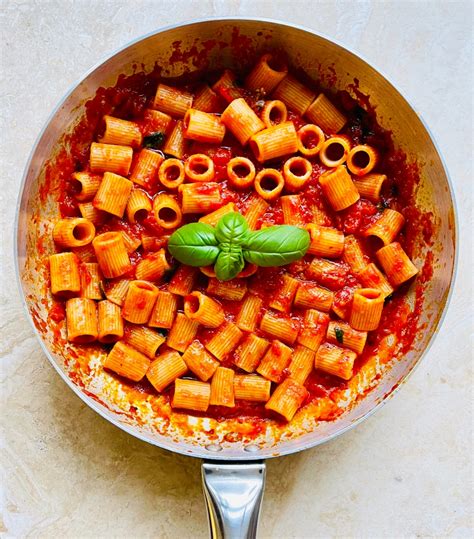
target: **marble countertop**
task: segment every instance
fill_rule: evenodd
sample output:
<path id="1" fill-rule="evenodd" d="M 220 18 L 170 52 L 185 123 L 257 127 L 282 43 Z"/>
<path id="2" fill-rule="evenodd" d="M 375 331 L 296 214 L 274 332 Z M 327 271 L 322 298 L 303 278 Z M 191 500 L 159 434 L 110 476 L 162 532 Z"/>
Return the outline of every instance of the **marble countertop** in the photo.
<path id="1" fill-rule="evenodd" d="M 451 1 L 411 2 L 380 1 L 340 2 L 261 0 L 140 0 L 136 2 L 85 0 L 2 1 L 1 28 L 1 164 L 0 220 L 2 259 L 0 309 L 1 337 L 1 392 L 2 414 L 1 457 L 4 470 L 1 531 L 5 537 L 157 537 L 202 538 L 208 533 L 200 482 L 200 462 L 163 451 L 132 438 L 103 420 L 68 390 L 47 361 L 25 317 L 14 281 L 12 226 L 19 183 L 28 154 L 45 118 L 70 85 L 102 56 L 134 38 L 165 25 L 208 16 L 261 16 L 302 24 L 342 42 L 387 74 L 426 120 L 439 143 L 455 186 L 460 226 L 460 251 L 458 275 L 451 305 L 439 335 L 424 361 L 402 390 L 372 418 L 335 441 L 300 454 L 270 461 L 260 529 L 260 538 L 319 537 L 472 537 L 472 350 L 470 343 L 472 292 L 472 141 L 472 3 Z"/>

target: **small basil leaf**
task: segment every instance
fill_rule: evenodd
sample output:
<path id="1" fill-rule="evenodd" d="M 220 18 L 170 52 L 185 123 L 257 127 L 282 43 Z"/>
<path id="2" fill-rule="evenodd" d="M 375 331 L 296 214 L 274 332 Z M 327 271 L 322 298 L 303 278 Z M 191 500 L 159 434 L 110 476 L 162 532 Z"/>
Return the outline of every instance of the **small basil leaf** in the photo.
<path id="1" fill-rule="evenodd" d="M 232 245 L 225 243 L 220 245 L 221 251 L 218 256 L 214 268 L 217 279 L 224 281 L 230 280 L 236 277 L 244 267 L 245 263 L 240 246 Z"/>
<path id="2" fill-rule="evenodd" d="M 227 242 L 240 245 L 244 240 L 248 231 L 248 225 L 246 220 L 239 212 L 231 212 L 222 217 L 217 224 L 215 231 L 216 237 L 220 243 Z"/>
<path id="3" fill-rule="evenodd" d="M 335 336 L 338 343 L 343 344 L 344 338 L 344 331 L 340 328 L 336 327 L 334 331 L 335 332 Z"/>
<path id="4" fill-rule="evenodd" d="M 143 138 L 143 147 L 146 148 L 156 149 L 160 148 L 163 143 L 165 137 L 164 133 L 160 132 L 153 132 Z"/>
<path id="5" fill-rule="evenodd" d="M 310 244 L 310 236 L 307 230 L 288 225 L 281 225 L 267 228 L 249 233 L 242 246 L 244 258 L 249 262 L 262 267 L 282 266 L 295 261 L 303 257 L 306 253 Z"/>
<path id="6" fill-rule="evenodd" d="M 182 263 L 192 266 L 206 266 L 214 263 L 219 253 L 219 249 L 213 227 L 207 224 L 201 223 L 191 223 L 181 227 L 170 236 L 168 243 L 168 249 L 172 256 Z"/>

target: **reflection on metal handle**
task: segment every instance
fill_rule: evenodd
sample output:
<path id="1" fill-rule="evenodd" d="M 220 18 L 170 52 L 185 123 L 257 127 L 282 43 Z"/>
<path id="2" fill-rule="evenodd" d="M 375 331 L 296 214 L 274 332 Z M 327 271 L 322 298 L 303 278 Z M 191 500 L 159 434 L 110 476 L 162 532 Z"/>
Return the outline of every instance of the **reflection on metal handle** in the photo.
<path id="1" fill-rule="evenodd" d="M 263 461 L 236 464 L 205 461 L 202 465 L 202 479 L 209 519 L 211 539 L 255 539 L 265 482 L 266 465 Z"/>

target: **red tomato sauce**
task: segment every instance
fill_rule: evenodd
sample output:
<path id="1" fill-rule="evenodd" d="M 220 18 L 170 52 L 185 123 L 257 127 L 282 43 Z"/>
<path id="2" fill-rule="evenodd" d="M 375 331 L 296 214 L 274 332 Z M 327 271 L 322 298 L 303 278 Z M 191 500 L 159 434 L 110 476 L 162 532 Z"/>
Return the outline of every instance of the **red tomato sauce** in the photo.
<path id="1" fill-rule="evenodd" d="M 381 158 L 377 171 L 385 173 L 389 179 L 383 185 L 380 206 L 362 198 L 348 209 L 338 213 L 332 211 L 324 197 L 318 179 L 328 169 L 320 164 L 318 158 L 309 158 L 313 167 L 311 179 L 302 192 L 299 213 L 305 223 L 311 222 L 313 206 L 327 213 L 327 226 L 334 226 L 345 233 L 359 236 L 386 206 L 401 212 L 409 224 L 397 239 L 408 253 L 412 254 L 416 233 L 421 227 L 425 243 L 431 246 L 434 230 L 433 215 L 420 212 L 413 204 L 415 190 L 419 182 L 419 170 L 416 163 L 409 163 L 405 154 L 394 148 L 391 133 L 377 125 L 375 110 L 371 105 L 369 97 L 361 93 L 356 80 L 350 89 L 353 95 L 341 90 L 332 96 L 333 101 L 349 119 L 342 133 L 350 138 L 353 144 L 370 144 L 379 150 Z M 86 104 L 84 117 L 71 134 L 64 137 L 64 148 L 47 168 L 45 181 L 39 195 L 43 201 L 50 192 L 56 193 L 60 212 L 64 218 L 81 215 L 74 196 L 77 185 L 70 178 L 74 171 L 88 169 L 90 143 L 97 139 L 103 116 L 107 114 L 143 123 L 146 108 L 150 107 L 162 72 L 157 66 L 151 74 L 140 73 L 126 77 L 121 75 L 114 87 L 100 88 L 95 97 Z M 399 338 L 404 350 L 408 350 L 420 329 L 418 323 L 422 305 L 422 289 L 418 287 L 414 311 L 407 313 L 404 297 L 407 288 L 404 284 L 386 302 L 380 327 L 369 334 L 367 347 L 355 363 L 355 373 L 376 350 L 384 337 L 392 333 Z M 222 205 L 234 202 L 238 210 L 245 211 L 253 189 L 235 190 L 226 180 L 226 165 L 233 156 L 244 156 L 253 159 L 258 173 L 263 166 L 254 160 L 249 148 L 242 148 L 231 135 L 227 135 L 221 147 L 195 143 L 191 145 L 190 153 L 204 153 L 212 157 L 221 191 Z M 247 281 L 253 292 L 263 299 L 262 316 L 281 285 L 283 272 L 288 271 L 298 278 L 303 279 L 311 257 L 307 257 L 285 268 L 261 268 Z M 203 414 L 187 410 L 192 415 L 213 417 L 219 420 L 227 418 L 240 418 L 253 422 L 256 434 L 263 430 L 266 418 L 278 419 L 260 403 L 237 401 L 234 408 L 212 406 Z M 152 212 L 141 223 L 131 224 L 125 220 L 111 217 L 97 229 L 97 233 L 121 229 L 134 238 L 138 238 L 144 233 L 155 237 L 157 250 L 166 244 L 169 232 L 158 226 Z M 339 262 L 339 271 L 323 277 L 317 284 L 335 292 L 335 304 L 342 309 L 349 310 L 357 280 L 346 264 Z M 309 393 L 307 401 L 329 396 L 335 391 L 347 387 L 347 382 L 329 374 L 313 370 L 305 385 Z M 272 202 L 258 224 L 283 224 L 283 216 L 280 201 Z M 112 374 L 131 392 L 147 395 L 156 392 L 146 378 L 135 383 Z M 233 48 L 247 55 L 252 45 L 237 30 L 233 38 Z M 224 306 L 227 321 L 234 321 L 240 307 L 239 303 L 216 298 Z M 147 254 L 141 247 L 131 255 L 132 269 L 125 277 L 134 278 L 136 264 Z M 425 283 L 432 276 L 432 256 L 427 258 L 419 278 Z M 50 312 L 51 319 L 58 323 L 64 319 L 64 307 L 56 302 Z M 302 324 L 305 311 L 294 308 L 289 315 L 296 326 Z M 215 334 L 216 330 L 200 328 L 197 337 L 204 344 Z M 308 122 L 290 111 L 288 117 L 297 129 Z M 165 191 L 156 183 L 146 189 L 151 196 Z M 233 352 L 221 364 L 236 370 Z M 190 90 L 197 87 L 192 75 L 181 82 Z M 282 170 L 285 159 L 277 159 L 265 165 Z M 183 60 L 185 55 L 176 43 L 172 59 Z M 207 54 L 206 48 L 194 64 L 201 69 Z M 202 276 L 196 288 L 205 292 L 207 280 Z M 327 85 L 335 85 L 335 73 L 322 81 Z M 169 387 L 162 393 L 168 398 L 172 398 L 173 388 Z M 209 49 L 220 45 L 214 39 L 208 42 Z M 201 190 L 204 195 L 210 188 L 203 183 Z M 306 83 L 307 77 L 297 72 L 298 78 Z M 312 81 L 308 85 L 316 90 L 320 87 Z M 368 243 L 369 253 L 374 260 L 374 251 Z M 256 335 L 265 335 L 258 328 Z M 167 276 L 164 284 L 158 283 L 164 290 Z M 196 52 L 189 51 L 193 59 Z M 186 216 L 186 222 L 193 219 Z"/>

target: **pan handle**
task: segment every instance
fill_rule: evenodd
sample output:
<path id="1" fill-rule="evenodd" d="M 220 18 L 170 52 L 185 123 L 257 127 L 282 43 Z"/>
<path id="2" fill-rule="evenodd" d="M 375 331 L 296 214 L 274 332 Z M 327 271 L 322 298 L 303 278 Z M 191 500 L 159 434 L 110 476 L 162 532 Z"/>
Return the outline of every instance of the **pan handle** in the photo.
<path id="1" fill-rule="evenodd" d="M 211 539 L 255 539 L 265 483 L 266 467 L 264 461 L 256 461 L 241 463 L 235 463 L 212 461 L 204 461 L 202 465 L 202 480 L 209 520 Z"/>

